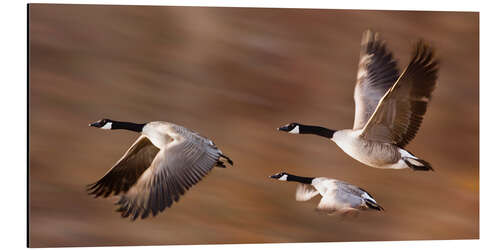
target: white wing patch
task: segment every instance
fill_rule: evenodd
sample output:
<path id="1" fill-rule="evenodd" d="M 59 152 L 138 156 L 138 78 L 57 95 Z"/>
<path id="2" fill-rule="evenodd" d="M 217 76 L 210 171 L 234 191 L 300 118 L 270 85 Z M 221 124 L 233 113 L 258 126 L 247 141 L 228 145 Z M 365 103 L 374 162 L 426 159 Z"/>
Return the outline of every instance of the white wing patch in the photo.
<path id="1" fill-rule="evenodd" d="M 309 200 L 320 193 L 311 185 L 300 183 L 299 183 L 297 187 L 296 194 L 296 200 L 299 201 L 305 201 Z"/>
<path id="2" fill-rule="evenodd" d="M 327 195 L 325 195 L 320 201 L 320 202 L 317 207 L 317 210 L 323 211 L 332 212 L 336 210 L 340 207 L 335 198 L 335 196 Z"/>

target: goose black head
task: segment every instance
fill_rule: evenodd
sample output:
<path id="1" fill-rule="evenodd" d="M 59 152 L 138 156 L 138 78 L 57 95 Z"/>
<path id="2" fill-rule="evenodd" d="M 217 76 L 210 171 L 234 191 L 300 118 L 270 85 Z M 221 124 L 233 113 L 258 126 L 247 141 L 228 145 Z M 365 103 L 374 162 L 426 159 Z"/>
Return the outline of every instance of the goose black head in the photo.
<path id="1" fill-rule="evenodd" d="M 269 176 L 269 178 L 273 178 L 281 181 L 287 181 L 287 179 L 289 174 L 285 172 L 282 172 Z"/>
<path id="2" fill-rule="evenodd" d="M 283 126 L 279 128 L 278 129 L 278 130 L 294 134 L 298 134 L 299 132 L 299 128 L 300 124 L 294 122 Z"/>
<path id="3" fill-rule="evenodd" d="M 96 122 L 89 124 L 89 126 L 90 126 L 103 129 L 111 129 L 112 127 L 112 120 L 104 118 Z"/>

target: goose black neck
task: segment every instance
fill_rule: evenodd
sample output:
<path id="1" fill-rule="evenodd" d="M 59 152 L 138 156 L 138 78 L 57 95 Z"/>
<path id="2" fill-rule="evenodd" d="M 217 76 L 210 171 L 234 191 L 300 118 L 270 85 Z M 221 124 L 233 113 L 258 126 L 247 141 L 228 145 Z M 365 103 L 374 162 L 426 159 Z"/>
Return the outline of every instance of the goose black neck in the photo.
<path id="1" fill-rule="evenodd" d="M 132 131 L 141 133 L 143 128 L 146 124 L 139 124 L 128 122 L 115 121 L 111 121 L 111 129 L 123 129 Z"/>
<path id="2" fill-rule="evenodd" d="M 332 138 L 334 133 L 337 131 L 335 130 L 330 130 L 330 129 L 318 126 L 303 125 L 299 125 L 299 133 L 302 134 L 313 134 L 330 139 Z"/>
<path id="3" fill-rule="evenodd" d="M 310 177 L 303 177 L 290 174 L 288 174 L 287 179 L 287 181 L 293 181 L 302 183 L 307 184 L 311 184 L 314 178 Z"/>

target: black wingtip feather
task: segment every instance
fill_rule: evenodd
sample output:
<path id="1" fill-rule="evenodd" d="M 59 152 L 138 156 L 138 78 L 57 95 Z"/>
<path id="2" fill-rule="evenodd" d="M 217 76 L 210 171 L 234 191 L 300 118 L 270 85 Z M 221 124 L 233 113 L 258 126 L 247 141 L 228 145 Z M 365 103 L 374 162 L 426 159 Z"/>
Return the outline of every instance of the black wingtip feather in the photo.
<path id="1" fill-rule="evenodd" d="M 218 155 L 223 158 L 232 166 L 233 166 L 233 162 L 230 158 L 223 154 Z M 216 165 L 219 166 L 220 166 L 219 163 L 220 162 L 222 166 L 223 164 L 224 168 L 225 166 L 222 161 L 218 161 Z"/>
<path id="2" fill-rule="evenodd" d="M 99 193 L 101 192 L 102 186 L 101 187 L 97 181 L 96 183 L 94 183 L 86 185 L 86 191 L 88 195 L 94 196 L 94 198 L 98 198 L 100 196 Z"/>

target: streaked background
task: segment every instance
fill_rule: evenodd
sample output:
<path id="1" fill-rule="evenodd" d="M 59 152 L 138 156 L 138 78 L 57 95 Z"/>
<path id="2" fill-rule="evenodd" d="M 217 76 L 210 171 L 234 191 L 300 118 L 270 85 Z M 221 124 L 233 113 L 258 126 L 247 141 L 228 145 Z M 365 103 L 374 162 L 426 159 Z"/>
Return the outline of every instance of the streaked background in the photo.
<path id="1" fill-rule="evenodd" d="M 77 246 L 345 241 L 382 240 L 471 239 L 479 237 L 479 28 L 478 13 L 282 9 L 48 5 L 29 5 L 29 109 L 30 216 L 29 220 L 30 246 Z M 438 86 L 418 136 L 407 148 L 433 164 L 436 172 L 391 171 L 368 168 L 345 155 L 335 144 L 314 136 L 294 136 L 277 132 L 276 127 L 292 121 L 322 125 L 333 128 L 347 128 L 353 125 L 354 107 L 352 96 L 358 60 L 361 34 L 367 27 L 379 31 L 401 65 L 408 63 L 412 42 L 422 37 L 434 45 L 442 62 Z M 115 199 L 94 199 L 85 193 L 84 187 L 102 176 L 121 156 L 138 135 L 127 131 L 105 131 L 89 128 L 88 123 L 104 117 L 137 122 L 164 120 L 186 126 L 212 138 L 223 151 L 235 161 L 235 167 L 227 169 L 218 168 L 181 198 L 181 202 L 156 217 L 132 223 L 113 212 Z M 316 214 L 314 208 L 319 199 L 304 203 L 294 202 L 295 184 L 272 181 L 267 176 L 282 170 L 308 176 L 328 176 L 347 181 L 367 189 L 385 209 L 385 213 L 367 212 L 352 220 Z"/>

